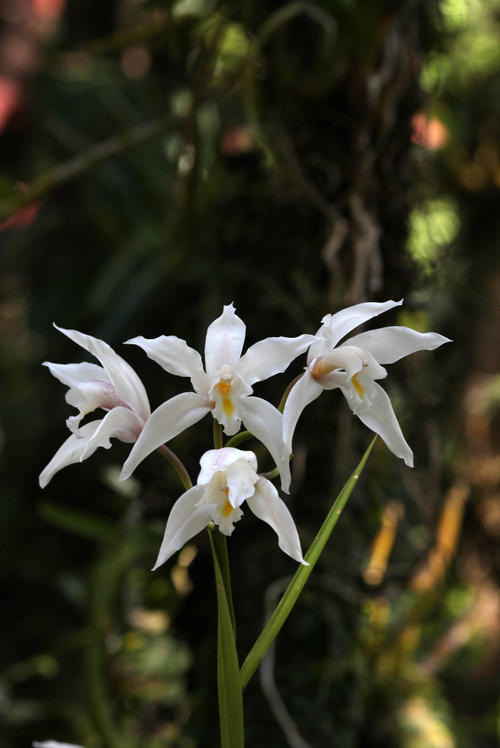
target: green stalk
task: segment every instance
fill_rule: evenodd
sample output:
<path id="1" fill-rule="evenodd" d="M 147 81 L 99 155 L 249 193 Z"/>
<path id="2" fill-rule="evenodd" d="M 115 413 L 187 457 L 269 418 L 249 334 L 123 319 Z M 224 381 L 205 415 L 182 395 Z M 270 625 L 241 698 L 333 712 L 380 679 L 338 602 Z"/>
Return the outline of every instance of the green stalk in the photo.
<path id="1" fill-rule="evenodd" d="M 170 448 L 165 445 L 162 445 L 156 449 L 170 464 L 173 467 L 177 474 L 181 483 L 186 491 L 190 489 L 193 485 L 190 476 L 181 460 Z"/>
<path id="2" fill-rule="evenodd" d="M 278 406 L 278 410 L 282 413 L 291 390 L 296 383 L 303 377 L 303 372 L 297 376 L 289 383 L 284 392 Z"/>
<path id="3" fill-rule="evenodd" d="M 248 430 L 244 430 L 229 439 L 226 444 L 226 447 L 237 447 L 241 443 L 249 439 L 254 437 Z"/>
<path id="4" fill-rule="evenodd" d="M 223 437 L 222 426 L 213 418 L 213 441 L 215 449 L 219 449 L 223 447 Z"/>
<path id="5" fill-rule="evenodd" d="M 224 588 L 226 595 L 228 607 L 234 633 L 236 632 L 235 623 L 235 618 L 231 586 L 229 559 L 228 554 L 226 536 L 215 527 L 209 529 L 211 542 L 214 546 L 217 553 L 220 569 L 224 584 Z"/>
<path id="6" fill-rule="evenodd" d="M 257 639 L 247 656 L 242 666 L 240 674 L 242 688 L 245 687 L 259 665 L 286 620 L 298 598 L 339 518 L 343 509 L 357 482 L 375 442 L 376 436 L 372 441 L 358 465 L 344 486 L 334 502 L 318 533 L 305 556 L 309 566 L 300 565 L 268 622 Z"/>
<path id="7" fill-rule="evenodd" d="M 234 628 L 234 613 L 232 617 L 229 600 L 230 592 L 222 569 L 225 565 L 228 574 L 227 552 L 225 544 L 218 538 L 222 534 L 216 529 L 209 526 L 208 529 L 214 563 L 217 593 L 218 615 L 217 681 L 218 685 L 219 709 L 221 741 L 221 748 L 244 748 L 243 700 Z"/>
<path id="8" fill-rule="evenodd" d="M 234 633 L 235 631 L 235 619 L 231 587 L 229 559 L 228 556 L 226 537 L 211 522 L 208 528 L 211 542 L 214 546 L 217 552 L 221 573 L 223 577 L 229 611 Z M 218 449 L 223 447 L 223 434 L 222 427 L 214 418 L 213 423 L 213 436 L 214 448 Z"/>

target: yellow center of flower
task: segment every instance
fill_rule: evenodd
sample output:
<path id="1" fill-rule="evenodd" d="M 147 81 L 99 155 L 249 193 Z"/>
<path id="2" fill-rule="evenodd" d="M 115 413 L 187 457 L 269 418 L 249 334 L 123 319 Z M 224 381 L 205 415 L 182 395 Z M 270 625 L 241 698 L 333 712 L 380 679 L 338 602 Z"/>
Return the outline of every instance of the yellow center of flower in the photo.
<path id="1" fill-rule="evenodd" d="M 231 504 L 228 498 L 228 496 L 229 490 L 227 486 L 224 490 L 226 497 L 226 501 L 221 511 L 222 515 L 227 518 L 231 515 L 234 509 L 234 508 Z"/>
<path id="2" fill-rule="evenodd" d="M 231 382 L 227 380 L 223 379 L 221 379 L 216 385 L 217 388 L 220 392 L 224 398 L 227 398 L 229 394 L 231 387 Z"/>
<path id="3" fill-rule="evenodd" d="M 229 417 L 231 417 L 234 411 L 234 405 L 232 401 L 229 397 L 229 395 L 231 388 L 231 381 L 223 378 L 216 384 L 216 387 L 219 391 L 223 397 L 222 405 L 222 409 L 225 414 Z"/>
<path id="4" fill-rule="evenodd" d="M 362 398 L 364 397 L 364 389 L 362 385 L 359 382 L 357 378 L 357 374 L 355 374 L 351 379 L 351 381 L 359 397 Z"/>

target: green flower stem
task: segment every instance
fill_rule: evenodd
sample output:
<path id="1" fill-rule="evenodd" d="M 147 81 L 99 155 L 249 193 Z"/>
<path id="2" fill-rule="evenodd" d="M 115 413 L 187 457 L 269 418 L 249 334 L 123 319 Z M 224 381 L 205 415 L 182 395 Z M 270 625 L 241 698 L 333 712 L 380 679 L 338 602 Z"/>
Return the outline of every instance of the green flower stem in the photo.
<path id="1" fill-rule="evenodd" d="M 176 472 L 185 490 L 189 490 L 193 486 L 190 476 L 182 462 L 172 450 L 165 445 L 161 445 L 157 450 L 171 465 Z"/>
<path id="2" fill-rule="evenodd" d="M 289 395 L 292 388 L 302 377 L 304 373 L 302 373 L 297 376 L 289 383 L 284 392 L 278 406 L 278 409 L 282 414 Z"/>
<path id="3" fill-rule="evenodd" d="M 250 439 L 254 437 L 248 430 L 244 430 L 229 439 L 226 444 L 226 447 L 237 447 L 241 443 Z"/>
<path id="4" fill-rule="evenodd" d="M 305 556 L 308 566 L 301 565 L 295 574 L 268 622 L 257 639 L 242 665 L 240 676 L 242 688 L 245 687 L 259 665 L 287 618 L 312 571 L 326 543 L 338 520 L 345 505 L 357 482 L 375 442 L 376 436 L 369 446 L 357 467 L 351 475 L 334 502 L 316 537 Z"/>
<path id="5" fill-rule="evenodd" d="M 236 644 L 229 578 L 229 568 L 225 538 L 217 529 L 209 525 L 208 529 L 214 563 L 217 593 L 218 615 L 217 680 L 218 684 L 221 748 L 244 748 L 243 698 Z"/>
<path id="6" fill-rule="evenodd" d="M 215 526 L 209 527 L 210 539 L 216 550 L 220 568 L 223 579 L 226 596 L 231 620 L 234 632 L 236 631 L 235 624 L 235 618 L 231 586 L 230 569 L 227 545 L 226 536 L 219 531 Z"/>
<path id="7" fill-rule="evenodd" d="M 279 474 L 279 467 L 278 469 L 277 467 L 272 470 L 267 472 L 261 473 L 260 476 L 268 480 L 272 480 L 278 476 Z"/>
<path id="8" fill-rule="evenodd" d="M 222 426 L 213 418 L 213 441 L 215 449 L 219 449 L 223 447 L 223 437 Z"/>

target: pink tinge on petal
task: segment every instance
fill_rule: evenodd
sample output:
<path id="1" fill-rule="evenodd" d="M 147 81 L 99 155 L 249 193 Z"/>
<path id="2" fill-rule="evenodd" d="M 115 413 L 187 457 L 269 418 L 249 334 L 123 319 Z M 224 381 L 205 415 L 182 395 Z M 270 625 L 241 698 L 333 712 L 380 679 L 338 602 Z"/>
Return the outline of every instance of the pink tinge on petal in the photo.
<path id="1" fill-rule="evenodd" d="M 99 408 L 106 410 L 110 410 L 118 406 L 122 406 L 130 410 L 128 405 L 119 398 L 112 384 L 104 381 L 90 381 L 80 383 L 76 386 L 69 389 L 66 395 L 66 401 L 71 405 L 81 410 L 85 413 L 89 413 Z"/>
<path id="2" fill-rule="evenodd" d="M 231 447 L 225 447 L 218 449 L 209 450 L 203 454 L 200 460 L 201 469 L 196 483 L 203 485 L 208 483 L 216 472 L 227 470 L 232 465 L 242 460 L 249 464 L 255 473 L 257 469 L 257 461 L 254 453 L 250 451 L 246 451 Z"/>

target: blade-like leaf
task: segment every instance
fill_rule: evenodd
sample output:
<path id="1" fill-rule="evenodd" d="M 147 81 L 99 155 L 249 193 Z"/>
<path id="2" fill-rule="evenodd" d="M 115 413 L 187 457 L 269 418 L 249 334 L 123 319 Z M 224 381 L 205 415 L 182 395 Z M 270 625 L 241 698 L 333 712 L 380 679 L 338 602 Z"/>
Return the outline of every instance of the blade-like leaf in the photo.
<path id="1" fill-rule="evenodd" d="M 83 511 L 66 507 L 50 501 L 43 501 L 38 508 L 38 512 L 43 519 L 71 533 L 88 538 L 108 542 L 115 541 L 120 534 L 115 522 L 108 521 L 97 515 Z"/>
<path id="2" fill-rule="evenodd" d="M 364 467 L 376 439 L 375 436 L 358 465 L 338 495 L 317 535 L 305 556 L 309 566 L 300 566 L 291 581 L 272 615 L 251 649 L 242 666 L 240 675 L 242 688 L 244 688 L 261 662 L 266 653 L 285 622 L 316 563 L 328 539 L 336 524 L 345 505 L 357 482 Z"/>

